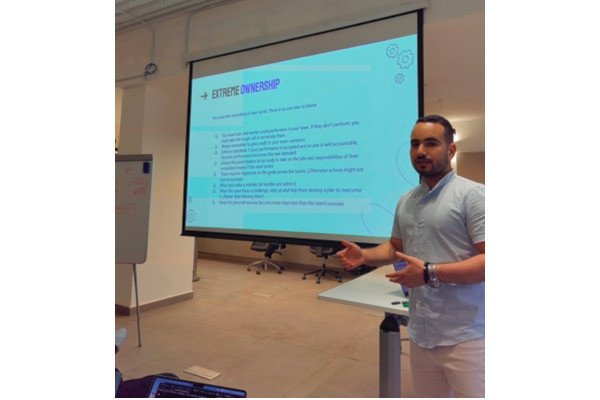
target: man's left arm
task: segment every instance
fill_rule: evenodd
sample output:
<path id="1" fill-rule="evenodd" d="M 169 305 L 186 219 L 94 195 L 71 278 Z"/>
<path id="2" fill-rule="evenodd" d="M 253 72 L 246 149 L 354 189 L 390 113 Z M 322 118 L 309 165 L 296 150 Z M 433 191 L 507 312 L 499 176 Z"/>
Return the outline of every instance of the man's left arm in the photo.
<path id="1" fill-rule="evenodd" d="M 435 269 L 438 279 L 443 283 L 469 284 L 483 282 L 485 281 L 485 242 L 475 243 L 476 247 L 480 253 L 468 259 L 459 262 L 440 264 L 435 264 Z"/>
<path id="2" fill-rule="evenodd" d="M 435 270 L 438 278 L 442 283 L 471 284 L 485 281 L 485 191 L 483 185 L 477 185 L 468 191 L 464 199 L 465 220 L 467 231 L 470 237 L 479 253 L 472 257 L 458 262 L 436 264 Z"/>
<path id="3" fill-rule="evenodd" d="M 457 262 L 439 264 L 435 264 L 435 269 L 438 279 L 443 283 L 469 284 L 485 282 L 485 241 L 474 244 L 480 253 L 470 258 Z M 399 252 L 395 252 L 395 256 L 397 260 L 404 260 L 408 262 L 408 266 L 404 269 L 400 271 L 396 271 L 385 275 L 390 281 L 404 285 L 410 288 L 420 286 L 425 284 L 423 271 L 424 269 L 425 261 Z"/>

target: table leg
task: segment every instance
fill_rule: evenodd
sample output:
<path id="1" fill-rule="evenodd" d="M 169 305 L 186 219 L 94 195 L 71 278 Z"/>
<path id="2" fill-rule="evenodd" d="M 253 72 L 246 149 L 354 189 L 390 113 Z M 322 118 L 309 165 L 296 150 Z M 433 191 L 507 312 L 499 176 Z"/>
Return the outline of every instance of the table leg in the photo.
<path id="1" fill-rule="evenodd" d="M 380 326 L 379 363 L 379 394 L 381 398 L 401 398 L 401 344 L 400 329 L 396 318 L 391 314 L 387 314 Z"/>

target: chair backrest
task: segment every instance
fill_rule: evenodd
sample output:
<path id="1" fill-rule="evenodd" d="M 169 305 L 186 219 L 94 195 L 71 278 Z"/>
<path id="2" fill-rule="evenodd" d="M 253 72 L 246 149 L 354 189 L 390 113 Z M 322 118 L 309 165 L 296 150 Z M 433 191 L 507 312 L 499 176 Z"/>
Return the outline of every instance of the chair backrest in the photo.
<path id="1" fill-rule="evenodd" d="M 318 257 L 322 257 L 326 258 L 330 255 L 334 253 L 334 249 L 331 247 L 325 247 L 311 246 L 310 248 L 310 252 Z"/>
<path id="2" fill-rule="evenodd" d="M 278 250 L 283 249 L 287 246 L 284 244 L 279 243 L 259 242 L 253 242 L 251 246 L 251 250 L 263 252 L 265 253 L 265 256 L 270 257 L 273 253 L 277 251 Z"/>

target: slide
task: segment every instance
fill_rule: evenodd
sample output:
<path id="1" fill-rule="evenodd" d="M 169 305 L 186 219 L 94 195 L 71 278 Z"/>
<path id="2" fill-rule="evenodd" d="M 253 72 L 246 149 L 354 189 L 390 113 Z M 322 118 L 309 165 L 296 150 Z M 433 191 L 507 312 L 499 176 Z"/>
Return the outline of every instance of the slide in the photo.
<path id="1" fill-rule="evenodd" d="M 418 178 L 410 163 L 409 150 L 410 132 L 418 115 L 417 42 L 416 34 L 405 37 L 196 79 L 192 80 L 191 97 L 187 192 L 185 219 L 186 228 L 221 231 L 293 232 L 299 236 L 329 238 L 333 235 L 381 242 L 389 237 L 395 205 L 400 195 L 417 184 Z"/>

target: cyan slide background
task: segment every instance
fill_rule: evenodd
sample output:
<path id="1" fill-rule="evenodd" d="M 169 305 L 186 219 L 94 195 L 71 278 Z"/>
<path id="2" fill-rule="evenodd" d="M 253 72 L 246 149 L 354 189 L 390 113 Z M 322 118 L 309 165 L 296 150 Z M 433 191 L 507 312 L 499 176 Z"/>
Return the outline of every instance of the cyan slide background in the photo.
<path id="1" fill-rule="evenodd" d="M 346 235 L 389 237 L 394 209 L 398 198 L 417 183 L 418 177 L 411 165 L 408 152 L 410 132 L 418 115 L 417 38 L 413 35 L 405 37 L 239 71 L 195 79 L 192 84 L 188 178 L 187 226 L 322 233 Z M 329 193 L 317 194 L 282 193 L 268 194 L 261 200 L 288 199 L 318 200 L 325 199 L 344 201 L 346 207 L 270 206 L 219 205 L 221 132 L 241 132 L 358 120 L 358 126 L 316 129 L 283 133 L 284 139 L 305 138 L 304 144 L 356 141 L 358 146 L 318 147 L 297 150 L 297 156 L 338 154 L 342 157 L 348 153 L 357 154 L 357 159 L 273 163 L 275 169 L 291 169 L 365 167 L 361 173 L 250 175 L 240 182 L 296 182 L 296 187 L 317 188 L 361 188 L 360 194 Z M 276 90 L 212 99 L 212 90 L 232 86 L 273 79 L 281 80 Z M 306 105 L 317 103 L 317 107 L 271 113 L 249 115 L 262 110 Z M 246 117 L 214 119 L 213 117 L 248 112 Z M 201 97 L 205 92 L 208 96 L 205 101 Z"/>

